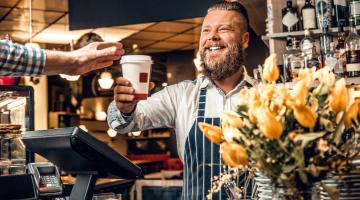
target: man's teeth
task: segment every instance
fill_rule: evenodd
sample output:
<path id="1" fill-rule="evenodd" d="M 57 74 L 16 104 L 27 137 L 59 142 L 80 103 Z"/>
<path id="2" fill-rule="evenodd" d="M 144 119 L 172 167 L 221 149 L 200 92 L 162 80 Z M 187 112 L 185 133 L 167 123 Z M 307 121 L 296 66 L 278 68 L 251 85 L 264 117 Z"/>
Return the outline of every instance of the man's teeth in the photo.
<path id="1" fill-rule="evenodd" d="M 214 50 L 218 50 L 222 48 L 220 47 L 212 47 L 208 48 L 212 51 Z"/>

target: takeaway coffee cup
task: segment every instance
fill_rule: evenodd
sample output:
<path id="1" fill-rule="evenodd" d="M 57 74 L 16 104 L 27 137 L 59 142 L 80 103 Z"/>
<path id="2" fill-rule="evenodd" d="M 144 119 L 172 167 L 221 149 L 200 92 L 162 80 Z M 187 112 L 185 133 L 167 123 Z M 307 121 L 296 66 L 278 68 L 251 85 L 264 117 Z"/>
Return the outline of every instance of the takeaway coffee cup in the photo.
<path id="1" fill-rule="evenodd" d="M 120 63 L 122 65 L 122 69 L 123 77 L 130 81 L 132 85 L 132 86 L 135 90 L 135 100 L 144 100 L 148 98 L 149 82 L 151 69 L 151 65 L 153 64 L 151 57 L 146 55 L 124 55 L 126 56 L 122 56 Z"/>

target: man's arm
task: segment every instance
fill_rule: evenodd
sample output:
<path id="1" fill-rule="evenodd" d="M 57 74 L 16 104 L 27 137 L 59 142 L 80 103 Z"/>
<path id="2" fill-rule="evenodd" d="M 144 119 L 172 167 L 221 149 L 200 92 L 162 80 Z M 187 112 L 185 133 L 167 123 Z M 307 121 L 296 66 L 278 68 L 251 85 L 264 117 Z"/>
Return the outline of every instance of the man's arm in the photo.
<path id="1" fill-rule="evenodd" d="M 95 42 L 77 50 L 69 52 L 45 50 L 13 43 L 7 40 L 0 40 L 0 76 L 38 76 L 42 74 L 49 75 L 57 75 L 61 73 L 71 75 L 78 75 L 86 73 L 90 71 L 110 66 L 114 60 L 118 60 L 124 54 L 124 50 L 122 48 L 122 44 L 110 42 Z"/>
<path id="2" fill-rule="evenodd" d="M 166 87 L 162 90 L 154 94 L 146 100 L 138 102 L 133 112 L 128 114 L 122 113 L 118 109 L 114 100 L 108 107 L 108 118 L 107 118 L 109 126 L 115 130 L 120 133 L 126 133 L 134 131 L 145 130 L 153 128 L 167 127 L 171 128 L 175 126 L 175 121 L 177 110 L 178 105 L 180 100 L 181 88 L 178 84 Z"/>

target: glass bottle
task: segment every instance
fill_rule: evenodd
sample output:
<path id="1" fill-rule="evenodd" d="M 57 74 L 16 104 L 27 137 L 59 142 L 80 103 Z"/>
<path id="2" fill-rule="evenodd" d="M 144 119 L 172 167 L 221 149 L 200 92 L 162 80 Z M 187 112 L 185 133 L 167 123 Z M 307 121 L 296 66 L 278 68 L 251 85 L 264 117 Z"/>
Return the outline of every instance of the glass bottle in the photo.
<path id="1" fill-rule="evenodd" d="M 335 16 L 333 25 L 339 27 L 340 25 L 341 22 L 343 26 L 347 26 L 348 12 L 349 12 L 348 9 L 346 0 L 333 0 L 334 6 L 334 14 Z"/>
<path id="2" fill-rule="evenodd" d="M 355 19 L 352 17 L 349 22 L 350 26 L 350 31 L 347 38 L 345 42 L 346 46 L 346 76 L 351 78 L 360 77 L 360 37 L 357 33 L 356 27 L 355 24 Z"/>
<path id="3" fill-rule="evenodd" d="M 292 39 L 291 37 L 291 47 L 289 46 L 286 51 L 284 57 L 284 66 L 289 76 L 287 81 L 289 81 L 297 76 L 300 69 L 305 67 L 304 61 L 304 57 L 302 51 L 301 51 L 299 46 L 299 42 L 297 38 L 293 37 Z"/>
<path id="4" fill-rule="evenodd" d="M 316 23 L 316 16 L 315 7 L 311 4 L 311 0 L 306 0 L 305 3 L 306 4 L 302 7 L 301 12 L 303 24 L 303 29 L 315 29 L 317 28 Z"/>
<path id="5" fill-rule="evenodd" d="M 316 0 L 315 2 L 317 21 L 318 19 L 318 26 L 320 30 L 324 30 L 327 27 L 331 27 L 332 21 L 332 0 Z"/>
<path id="6" fill-rule="evenodd" d="M 344 29 L 344 28 L 341 23 L 339 27 L 338 25 L 338 31 L 336 39 L 336 43 L 334 51 L 334 55 L 337 61 L 336 65 L 335 65 L 333 70 L 336 77 L 336 78 L 340 78 L 345 77 L 346 62 L 345 49 L 345 43 L 346 35 Z"/>
<path id="7" fill-rule="evenodd" d="M 296 10 L 294 9 L 292 5 L 292 1 L 287 1 L 287 5 L 286 7 L 282 9 L 282 16 L 283 32 L 299 31 L 300 29 L 300 20 Z"/>
<path id="8" fill-rule="evenodd" d="M 349 13 L 350 13 L 349 17 L 351 18 L 353 17 L 355 21 L 355 25 L 357 26 L 360 25 L 360 0 L 348 0 Z M 350 24 L 349 24 L 350 26 L 352 25 Z"/>
<path id="9" fill-rule="evenodd" d="M 325 27 L 322 34 L 320 38 L 321 54 L 322 54 L 324 58 L 325 57 L 330 53 L 330 44 L 332 41 L 332 37 L 329 32 L 329 27 Z"/>
<path id="10" fill-rule="evenodd" d="M 334 73 L 336 78 L 338 79 L 344 77 L 344 70 L 343 63 L 344 63 L 340 55 L 341 55 L 339 50 L 337 48 L 334 42 L 332 42 L 331 45 L 331 54 L 329 54 L 329 57 L 326 57 L 326 66 L 328 66 L 332 69 Z"/>

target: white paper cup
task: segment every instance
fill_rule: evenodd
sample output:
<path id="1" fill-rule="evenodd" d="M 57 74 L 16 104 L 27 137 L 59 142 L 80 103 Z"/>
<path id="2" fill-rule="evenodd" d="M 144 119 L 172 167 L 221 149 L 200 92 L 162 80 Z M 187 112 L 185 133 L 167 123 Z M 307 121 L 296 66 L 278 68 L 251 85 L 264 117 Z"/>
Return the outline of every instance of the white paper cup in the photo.
<path id="1" fill-rule="evenodd" d="M 122 56 L 120 63 L 122 65 L 122 69 L 123 77 L 130 81 L 132 85 L 132 86 L 135 90 L 135 100 L 143 100 L 147 99 L 149 90 L 149 85 L 151 69 L 151 65 L 153 64 L 151 57 L 146 55 L 124 55 L 126 56 Z"/>

